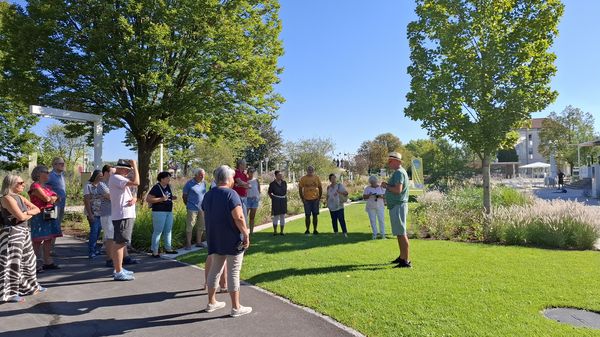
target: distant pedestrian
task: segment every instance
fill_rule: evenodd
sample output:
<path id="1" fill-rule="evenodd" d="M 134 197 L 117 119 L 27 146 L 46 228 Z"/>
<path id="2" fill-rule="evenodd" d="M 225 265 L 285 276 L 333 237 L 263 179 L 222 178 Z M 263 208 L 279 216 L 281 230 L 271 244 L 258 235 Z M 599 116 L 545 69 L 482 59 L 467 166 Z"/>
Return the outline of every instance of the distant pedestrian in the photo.
<path id="1" fill-rule="evenodd" d="M 310 235 L 310 224 L 311 216 L 312 214 L 313 234 L 318 234 L 317 228 L 318 224 L 318 219 L 320 204 L 323 192 L 321 181 L 317 175 L 315 175 L 315 170 L 313 166 L 307 166 L 307 174 L 300 179 L 298 186 L 299 194 L 304 206 L 305 218 L 305 224 L 306 228 L 305 235 Z"/>
<path id="2" fill-rule="evenodd" d="M 8 174 L 3 180 L 1 194 L 0 249 L 0 275 L 4 275 L 0 279 L 0 301 L 9 302 L 24 302 L 24 296 L 46 291 L 46 288 L 41 287 L 37 282 L 36 269 L 36 259 L 32 244 L 28 222 L 33 217 L 40 213 L 39 208 L 22 196 L 24 190 L 25 182 L 17 175 Z"/>
<path id="3" fill-rule="evenodd" d="M 56 222 L 60 229 L 64 218 L 67 196 L 66 190 L 65 173 L 66 166 L 64 158 L 59 157 L 55 157 L 52 161 L 52 170 L 48 176 L 48 180 L 46 184 L 56 193 L 58 197 L 58 201 L 56 205 L 57 217 Z M 52 239 L 51 254 L 54 254 L 55 239 Z"/>
<path id="4" fill-rule="evenodd" d="M 256 212 L 259 207 L 261 190 L 260 189 L 260 183 L 256 175 L 256 171 L 254 168 L 250 167 L 248 171 L 249 182 L 248 180 L 249 188 L 247 191 L 247 206 L 249 214 L 248 213 L 249 222 L 250 234 L 253 234 L 255 223 Z"/>
<path id="5" fill-rule="evenodd" d="M 158 182 L 151 188 L 145 200 L 151 205 L 152 211 L 152 215 L 153 231 L 151 239 L 151 249 L 153 257 L 160 257 L 159 250 L 159 244 L 161 236 L 163 237 L 166 254 L 177 254 L 177 251 L 172 248 L 173 207 L 173 201 L 178 198 L 172 192 L 170 184 L 171 174 L 167 171 L 158 173 L 157 178 Z"/>
<path id="6" fill-rule="evenodd" d="M 28 192 L 32 204 L 38 207 L 42 211 L 31 219 L 31 236 L 34 249 L 43 262 L 42 268 L 38 267 L 38 271 L 41 269 L 46 270 L 55 269 L 59 269 L 58 265 L 54 263 L 53 257 L 51 256 L 52 242 L 56 237 L 62 237 L 62 232 L 60 226 L 57 220 L 58 216 L 56 206 L 59 202 L 59 198 L 55 192 L 47 185 L 49 172 L 46 166 L 40 165 L 32 170 L 31 177 L 33 181 Z"/>
<path id="7" fill-rule="evenodd" d="M 102 174 L 102 170 L 94 170 L 84 189 L 84 211 L 90 227 L 88 246 L 88 258 L 95 258 L 99 253 L 96 246 L 101 230 L 101 207 L 105 192 L 101 185 Z"/>
<path id="8" fill-rule="evenodd" d="M 240 159 L 237 161 L 234 179 L 235 183 L 233 189 L 237 192 L 241 199 L 242 203 L 243 213 L 245 218 L 246 224 L 248 221 L 247 195 L 250 185 L 248 184 L 249 178 L 246 172 L 246 162 L 244 159 Z"/>
<path id="9" fill-rule="evenodd" d="M 111 204 L 111 217 L 114 228 L 114 241 L 112 255 L 114 270 L 113 276 L 115 281 L 127 281 L 134 280 L 133 272 L 127 270 L 122 267 L 125 247 L 131 243 L 132 232 L 136 216 L 135 203 L 135 198 L 130 188 L 139 185 L 139 176 L 136 160 L 118 160 L 116 167 L 116 172 L 109 178 L 109 185 Z M 130 179 L 126 177 L 132 171 L 134 176 Z"/>
<path id="10" fill-rule="evenodd" d="M 380 234 L 381 239 L 385 239 L 385 222 L 384 218 L 385 206 L 384 201 L 385 191 L 379 184 L 377 176 L 369 176 L 369 185 L 364 190 L 363 195 L 363 199 L 367 201 L 366 204 L 365 209 L 368 214 L 373 235 L 372 239 L 376 239 Z M 378 232 L 377 223 L 380 227 Z"/>
<path id="11" fill-rule="evenodd" d="M 205 230 L 204 213 L 201 208 L 201 206 L 204 196 L 208 192 L 207 184 L 205 180 L 205 170 L 201 168 L 193 170 L 195 176 L 185 184 L 183 188 L 182 197 L 187 209 L 186 228 L 186 250 L 191 250 L 192 236 L 194 226 L 196 229 L 196 247 L 203 247 L 202 238 Z"/>
<path id="12" fill-rule="evenodd" d="M 205 196 L 201 207 L 205 212 L 205 220 L 207 229 L 208 247 L 208 253 L 212 259 L 208 280 L 208 302 L 205 312 L 211 312 L 225 307 L 225 302 L 216 302 L 216 290 L 223 265 L 227 260 L 228 286 L 232 304 L 231 317 L 238 317 L 250 313 L 253 308 L 242 306 L 239 301 L 240 289 L 240 273 L 244 255 L 244 251 L 250 246 L 249 234 L 243 214 L 242 203 L 238 194 L 231 189 L 234 185 L 234 176 L 236 172 L 224 164 L 216 170 L 215 178 L 218 187 L 210 190 Z"/>
<path id="13" fill-rule="evenodd" d="M 348 193 L 343 184 L 337 182 L 337 178 L 335 174 L 331 173 L 328 178 L 331 184 L 327 188 L 327 195 L 326 199 L 327 207 L 329 208 L 332 222 L 332 226 L 334 234 L 338 234 L 338 221 L 340 225 L 343 235 L 347 238 L 347 228 L 345 220 L 344 207 L 344 203 L 347 199 Z"/>
<path id="14" fill-rule="evenodd" d="M 558 176 L 558 189 L 564 189 L 564 180 L 565 174 L 560 170 L 559 169 Z"/>
<path id="15" fill-rule="evenodd" d="M 287 183 L 283 179 L 283 174 L 279 171 L 274 171 L 275 177 L 274 181 L 270 183 L 268 190 L 268 194 L 271 199 L 271 203 L 272 207 L 271 213 L 273 220 L 273 225 L 274 235 L 277 235 L 277 227 L 279 223 L 280 229 L 279 235 L 284 235 L 285 217 L 287 210 Z"/>
<path id="16" fill-rule="evenodd" d="M 396 268 L 411 268 L 411 263 L 409 259 L 409 241 L 406 228 L 406 223 L 408 212 L 408 198 L 409 194 L 408 179 L 408 174 L 402 166 L 402 155 L 397 152 L 391 152 L 388 157 L 388 166 L 393 172 L 387 183 L 383 182 L 381 186 L 386 189 L 385 196 L 386 201 L 389 212 L 390 220 L 392 228 L 392 233 L 397 237 L 400 253 L 399 257 L 391 262 L 397 264 Z"/>

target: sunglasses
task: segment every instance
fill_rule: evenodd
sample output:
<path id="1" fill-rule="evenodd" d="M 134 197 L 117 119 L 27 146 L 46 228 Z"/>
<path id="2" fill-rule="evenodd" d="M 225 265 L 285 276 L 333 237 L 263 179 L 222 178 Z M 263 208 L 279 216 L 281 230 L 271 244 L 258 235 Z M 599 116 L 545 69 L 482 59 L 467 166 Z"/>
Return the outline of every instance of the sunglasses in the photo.
<path id="1" fill-rule="evenodd" d="M 15 183 L 20 186 L 24 185 L 26 183 L 24 181 L 20 181 L 20 182 Z"/>

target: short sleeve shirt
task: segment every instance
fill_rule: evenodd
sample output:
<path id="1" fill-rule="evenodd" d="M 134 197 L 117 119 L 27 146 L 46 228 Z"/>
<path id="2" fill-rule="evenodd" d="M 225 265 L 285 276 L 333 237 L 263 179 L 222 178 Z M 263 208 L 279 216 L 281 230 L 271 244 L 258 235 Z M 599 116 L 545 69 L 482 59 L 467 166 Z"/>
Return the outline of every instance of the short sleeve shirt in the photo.
<path id="1" fill-rule="evenodd" d="M 111 203 L 110 199 L 107 199 L 103 197 L 101 203 L 101 216 L 110 216 L 111 214 Z M 102 195 L 111 193 L 110 192 L 108 186 L 105 182 L 101 181 L 99 184 L 99 187 L 102 192 Z"/>
<path id="2" fill-rule="evenodd" d="M 90 204 L 91 206 L 91 210 L 94 216 L 101 216 L 101 209 L 103 190 L 99 184 L 95 186 L 91 183 L 87 183 L 84 189 L 84 196 L 89 195 L 91 196 Z"/>
<path id="3" fill-rule="evenodd" d="M 184 185 L 183 192 L 187 199 L 186 208 L 191 211 L 201 211 L 201 206 L 204 196 L 207 192 L 207 188 L 205 180 L 198 182 L 192 178 Z"/>
<path id="4" fill-rule="evenodd" d="M 240 179 L 241 180 L 245 182 L 248 182 L 249 178 L 245 172 L 239 170 L 235 170 L 234 180 Z M 235 183 L 233 189 L 237 192 L 240 197 L 246 197 L 247 195 L 247 189 L 243 187 L 239 186 L 236 186 Z"/>
<path id="5" fill-rule="evenodd" d="M 383 208 L 384 206 L 384 201 L 382 197 L 378 197 L 372 196 L 373 194 L 378 195 L 384 195 L 385 193 L 385 189 L 384 189 L 380 186 L 376 187 L 368 186 L 364 189 L 363 195 L 370 195 L 369 199 L 367 199 L 366 208 L 368 209 L 372 209 Z"/>
<path id="6" fill-rule="evenodd" d="M 402 190 L 399 194 L 391 193 L 388 188 L 385 193 L 385 196 L 388 208 L 391 209 L 396 206 L 402 203 L 408 202 L 409 189 L 408 184 L 408 177 L 407 172 L 401 167 L 394 172 L 388 181 L 388 187 L 399 185 L 397 184 L 402 184 Z"/>
<path id="7" fill-rule="evenodd" d="M 47 185 L 43 186 L 35 181 L 30 187 L 30 189 L 28 193 L 30 197 L 30 201 L 41 210 L 42 209 L 46 208 L 51 207 L 54 205 L 52 204 L 44 201 L 32 193 L 35 189 L 41 188 L 43 192 L 46 196 L 55 196 L 58 194 L 53 191 L 51 187 Z"/>
<path id="8" fill-rule="evenodd" d="M 64 177 L 64 173 L 58 173 L 54 170 L 49 173 L 48 178 L 46 185 L 50 187 L 56 194 L 60 198 L 56 205 L 60 207 L 65 207 L 66 203 L 66 186 Z"/>
<path id="9" fill-rule="evenodd" d="M 158 183 L 153 186 L 149 192 L 150 195 L 161 198 L 164 196 L 168 196 L 168 200 L 155 203 L 151 204 L 152 212 L 172 212 L 173 208 L 172 192 L 169 184 L 164 188 Z"/>
<path id="10" fill-rule="evenodd" d="M 299 182 L 299 186 L 302 190 L 303 196 L 305 200 L 315 200 L 319 199 L 319 187 L 321 186 L 321 182 L 318 176 L 314 175 L 312 176 L 303 176 Z"/>
<path id="11" fill-rule="evenodd" d="M 327 191 L 327 205 L 331 212 L 332 211 L 336 211 L 342 209 L 344 206 L 342 202 L 340 201 L 340 197 L 339 192 L 346 192 L 346 191 L 345 187 L 341 184 L 340 183 L 336 183 L 336 185 L 332 185 L 328 186 Z"/>
<path id="12" fill-rule="evenodd" d="M 231 212 L 234 208 L 242 205 L 241 198 L 233 189 L 217 187 L 212 189 L 205 195 L 201 206 L 204 211 L 205 222 L 208 246 L 208 254 L 231 255 L 237 255 L 241 253 L 237 248 L 241 241 L 240 234 L 241 234 L 234 221 Z"/>
<path id="13" fill-rule="evenodd" d="M 257 179 L 251 179 L 253 180 L 249 180 L 250 188 L 247 192 L 247 197 L 250 198 L 259 198 L 260 196 L 259 187 L 259 183 Z"/>
<path id="14" fill-rule="evenodd" d="M 131 190 L 127 184 L 130 180 L 122 175 L 114 174 L 110 176 L 108 186 L 110 191 L 111 207 L 111 220 L 117 220 L 135 218 L 136 216 L 135 209 L 135 205 L 127 206 L 128 203 L 133 197 Z"/>

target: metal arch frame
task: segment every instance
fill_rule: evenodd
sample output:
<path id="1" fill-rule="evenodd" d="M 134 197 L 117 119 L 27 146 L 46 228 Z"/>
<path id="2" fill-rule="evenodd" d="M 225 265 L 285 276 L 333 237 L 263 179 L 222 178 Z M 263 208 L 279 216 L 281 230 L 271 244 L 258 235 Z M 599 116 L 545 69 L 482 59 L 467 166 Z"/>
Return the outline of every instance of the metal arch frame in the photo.
<path id="1" fill-rule="evenodd" d="M 102 165 L 102 148 L 103 138 L 102 117 L 98 115 L 78 112 L 34 105 L 30 105 L 29 109 L 30 113 L 43 117 L 47 117 L 65 120 L 84 122 L 93 122 L 94 125 L 93 130 L 94 152 L 94 169 L 101 169 Z"/>

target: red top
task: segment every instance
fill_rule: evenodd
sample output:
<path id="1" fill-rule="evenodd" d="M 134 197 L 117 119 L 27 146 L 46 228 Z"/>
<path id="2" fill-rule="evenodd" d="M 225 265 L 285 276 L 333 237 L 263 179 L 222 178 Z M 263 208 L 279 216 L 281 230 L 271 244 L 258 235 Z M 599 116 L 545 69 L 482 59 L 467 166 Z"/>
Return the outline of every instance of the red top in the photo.
<path id="1" fill-rule="evenodd" d="M 249 181 L 249 177 L 242 171 L 236 169 L 235 171 L 234 180 L 237 180 L 238 178 L 243 181 L 247 183 Z M 233 189 L 237 192 L 240 197 L 246 197 L 248 189 L 245 188 L 240 186 L 237 186 L 237 183 L 235 183 Z"/>
<path id="2" fill-rule="evenodd" d="M 53 205 L 53 204 L 44 201 L 32 193 L 35 189 L 40 188 L 41 188 L 45 195 L 50 197 L 52 196 L 56 196 L 57 194 L 48 186 L 43 186 L 40 184 L 36 182 L 31 185 L 28 193 L 30 197 L 30 201 L 41 210 L 42 209 L 54 206 Z"/>

